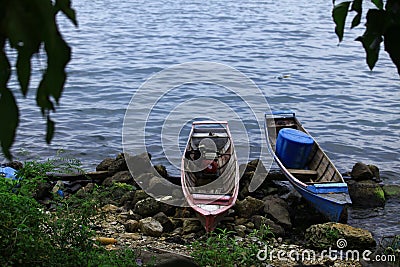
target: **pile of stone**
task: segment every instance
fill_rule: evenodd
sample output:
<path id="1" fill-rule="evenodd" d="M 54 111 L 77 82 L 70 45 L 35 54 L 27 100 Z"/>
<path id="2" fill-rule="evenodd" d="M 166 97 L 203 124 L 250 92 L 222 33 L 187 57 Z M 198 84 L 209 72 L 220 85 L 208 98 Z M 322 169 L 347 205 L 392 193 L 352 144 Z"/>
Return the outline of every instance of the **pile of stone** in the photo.
<path id="1" fill-rule="evenodd" d="M 290 185 L 279 171 L 266 171 L 261 162 L 255 160 L 239 167 L 243 174 L 240 181 L 240 192 L 237 202 L 225 220 L 219 223 L 218 227 L 234 232 L 237 238 L 247 239 L 252 231 L 260 229 L 266 225 L 271 233 L 273 247 L 279 250 L 295 249 L 300 253 L 306 248 L 320 250 L 327 247 L 336 247 L 336 241 L 341 238 L 345 238 L 349 243 L 349 247 L 368 248 L 373 248 L 376 244 L 370 232 L 343 224 L 335 224 L 327 223 L 322 216 L 312 209 Z M 129 246 L 135 248 L 141 248 L 146 247 L 153 250 L 173 252 L 178 255 L 189 256 L 190 252 L 190 243 L 205 236 L 204 228 L 196 218 L 196 214 L 189 208 L 171 206 L 158 201 L 142 190 L 141 186 L 157 186 L 157 179 L 153 178 L 158 174 L 170 181 L 176 181 L 176 178 L 170 177 L 164 166 L 154 166 L 154 168 L 143 168 L 151 166 L 146 161 L 151 157 L 143 154 L 129 159 L 140 164 L 140 179 L 134 179 L 126 163 L 126 155 L 120 154 L 115 159 L 109 158 L 102 161 L 96 171 L 106 171 L 110 174 L 102 181 L 102 185 L 111 188 L 113 184 L 124 183 L 134 186 L 136 190 L 126 192 L 115 199 L 112 204 L 104 205 L 98 218 L 96 227 L 98 236 L 114 238 L 116 242 L 108 245 L 111 249 L 120 246 Z M 248 186 L 255 175 L 261 176 L 264 182 L 253 192 L 249 192 Z M 90 192 L 91 184 L 79 190 L 78 194 Z M 339 261 L 341 265 L 335 266 L 346 266 L 346 261 Z M 330 261 L 326 258 L 321 258 L 320 262 Z M 287 262 L 287 266 L 295 266 L 296 262 L 291 265 Z M 353 261 L 349 266 L 357 266 Z M 332 238 L 323 239 L 324 235 Z M 301 247 L 293 243 L 303 244 Z M 278 264 L 277 259 L 271 259 Z"/>
<path id="2" fill-rule="evenodd" d="M 381 178 L 378 166 L 372 165 L 368 165 L 361 162 L 357 162 L 353 167 L 351 171 L 347 175 L 351 177 L 351 179 L 347 180 L 349 191 L 353 204 L 353 208 L 370 208 L 383 207 L 385 204 L 387 199 L 392 198 L 400 198 L 400 185 L 388 185 L 384 184 Z"/>
<path id="3" fill-rule="evenodd" d="M 97 232 L 98 240 L 110 249 L 117 249 L 121 246 L 151 250 L 159 253 L 168 252 L 187 261 L 190 253 L 190 243 L 205 237 L 205 231 L 192 209 L 185 207 L 177 207 L 163 203 L 148 195 L 142 188 L 162 188 L 164 183 L 160 182 L 160 176 L 169 182 L 176 183 L 177 179 L 169 176 L 164 166 L 151 166 L 151 156 L 146 153 L 140 155 L 132 156 L 120 153 L 116 158 L 106 158 L 97 166 L 95 174 L 89 179 L 74 183 L 73 193 L 81 197 L 91 194 L 96 183 L 113 191 L 109 200 L 104 200 L 99 208 L 100 212 L 96 218 L 93 227 Z M 280 171 L 267 171 L 259 160 L 254 160 L 241 166 L 240 192 L 236 204 L 218 227 L 234 232 L 236 237 L 253 242 L 249 234 L 266 226 L 270 233 L 272 246 L 279 250 L 294 249 L 301 253 L 306 247 L 318 250 L 329 247 L 335 247 L 338 239 L 345 239 L 349 248 L 373 248 L 376 244 L 370 232 L 343 224 L 329 223 L 318 213 L 307 204 L 285 179 Z M 354 205 L 364 207 L 384 206 L 386 191 L 380 180 L 379 171 L 376 167 L 357 163 L 350 174 L 352 178 L 348 182 L 350 194 Z M 263 181 L 256 191 L 250 192 L 249 185 L 254 178 Z M 171 192 L 171 198 L 182 197 L 182 192 Z M 386 190 L 391 193 L 391 197 L 396 196 L 396 188 L 391 187 Z M 341 264 L 335 266 L 347 266 L 344 260 Z M 296 266 L 297 262 L 292 265 L 286 262 L 286 266 Z M 329 259 L 320 259 L 325 264 Z M 47 191 L 55 189 L 47 186 Z M 295 243 L 303 245 L 300 246 L 292 245 Z"/>

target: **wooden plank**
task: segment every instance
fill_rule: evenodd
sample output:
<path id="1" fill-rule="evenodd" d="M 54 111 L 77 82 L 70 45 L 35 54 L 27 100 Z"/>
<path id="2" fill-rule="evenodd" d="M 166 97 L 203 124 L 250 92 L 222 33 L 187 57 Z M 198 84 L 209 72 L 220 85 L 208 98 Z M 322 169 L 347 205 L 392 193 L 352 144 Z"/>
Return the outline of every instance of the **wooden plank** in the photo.
<path id="1" fill-rule="evenodd" d="M 213 200 L 228 201 L 231 197 L 231 195 L 227 194 L 202 194 L 196 193 L 192 195 L 193 197 L 193 199 L 200 200 Z"/>
<path id="2" fill-rule="evenodd" d="M 226 206 L 230 205 L 230 202 L 225 200 L 210 200 L 198 199 L 194 199 L 193 202 L 194 204 L 199 205 L 211 205 Z M 207 209 L 203 208 L 207 206 L 201 208 L 206 210 Z M 220 206 L 218 209 L 221 208 Z"/>
<path id="3" fill-rule="evenodd" d="M 315 154 L 308 164 L 311 169 L 318 169 L 324 157 L 324 155 L 322 151 L 316 148 Z M 316 147 L 316 145 L 313 146 Z"/>
<path id="4" fill-rule="evenodd" d="M 315 176 L 317 175 L 317 171 L 313 170 L 299 169 L 286 169 L 293 175 L 306 175 Z"/>
<path id="5" fill-rule="evenodd" d="M 197 132 L 193 133 L 192 137 L 195 138 L 215 138 L 224 137 L 228 137 L 228 135 L 227 133 L 223 133 L 208 131 L 210 132 Z M 210 134 L 211 132 L 211 136 Z"/>
<path id="6" fill-rule="evenodd" d="M 314 182 L 306 182 L 307 185 L 311 185 L 326 184 L 334 184 L 338 182 L 334 181 L 324 182 L 319 182 L 318 181 Z"/>
<path id="7" fill-rule="evenodd" d="M 197 205 L 197 204 L 212 205 L 220 205 L 225 206 L 229 205 L 232 196 L 228 194 L 204 194 L 194 193 L 196 194 L 192 194 L 193 198 L 193 203 Z"/>
<path id="8" fill-rule="evenodd" d="M 323 182 L 329 182 L 332 174 L 332 172 L 330 176 L 329 174 L 329 170 L 330 172 L 331 165 L 328 158 L 326 157 L 324 157 L 321 161 L 321 162 L 318 168 L 319 174 L 319 180 L 316 181 Z"/>
<path id="9" fill-rule="evenodd" d="M 226 121 L 213 121 L 210 120 L 206 121 L 195 121 L 191 124 L 196 125 L 200 125 L 215 124 L 228 124 L 228 122 Z"/>

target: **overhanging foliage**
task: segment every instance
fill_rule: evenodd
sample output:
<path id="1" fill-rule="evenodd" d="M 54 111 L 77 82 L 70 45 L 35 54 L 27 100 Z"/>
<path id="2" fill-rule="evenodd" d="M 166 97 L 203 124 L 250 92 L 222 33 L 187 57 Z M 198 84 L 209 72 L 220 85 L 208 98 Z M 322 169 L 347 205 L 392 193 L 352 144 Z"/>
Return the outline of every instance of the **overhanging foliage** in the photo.
<path id="1" fill-rule="evenodd" d="M 400 0 L 388 0 L 384 6 L 383 0 L 371 0 L 375 7 L 376 8 L 369 9 L 366 15 L 365 31 L 363 35 L 358 37 L 356 40 L 361 42 L 366 53 L 366 61 L 370 69 L 372 70 L 378 60 L 381 43 L 383 42 L 385 51 L 388 53 L 392 61 L 396 66 L 400 76 Z M 352 21 L 351 28 L 358 27 L 361 21 L 363 0 L 354 0 L 352 1 L 346 1 L 335 4 L 332 13 L 333 19 L 336 25 L 335 31 L 338 37 L 340 43 L 343 39 L 346 18 L 349 12 L 354 12 L 356 13 Z"/>
<path id="2" fill-rule="evenodd" d="M 70 0 L 0 0 L 0 116 L 0 121 L 2 126 L 0 132 L 0 141 L 3 152 L 7 158 L 11 159 L 10 148 L 14 141 L 19 121 L 19 110 L 13 94 L 8 85 L 9 80 L 12 74 L 11 65 L 6 49 L 7 45 L 17 51 L 17 58 L 15 63 L 16 73 L 22 94 L 26 96 L 29 89 L 31 74 L 31 57 L 43 49 L 47 58 L 47 63 L 37 89 L 36 98 L 37 104 L 47 122 L 46 142 L 50 143 L 54 133 L 54 122 L 50 117 L 50 112 L 55 110 L 55 104 L 59 103 L 67 76 L 65 68 L 71 57 L 71 49 L 62 37 L 56 22 L 56 15 L 60 12 L 66 15 L 73 24 L 77 26 L 75 12 L 71 7 Z"/>

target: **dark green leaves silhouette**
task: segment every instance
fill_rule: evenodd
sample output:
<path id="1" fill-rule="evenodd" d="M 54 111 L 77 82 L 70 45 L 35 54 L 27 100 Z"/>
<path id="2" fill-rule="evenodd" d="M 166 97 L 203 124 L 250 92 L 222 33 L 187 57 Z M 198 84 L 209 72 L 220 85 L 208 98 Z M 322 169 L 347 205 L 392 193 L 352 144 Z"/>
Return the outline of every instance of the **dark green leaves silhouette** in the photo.
<path id="1" fill-rule="evenodd" d="M 372 70 L 379 58 L 379 53 L 382 41 L 384 44 L 385 50 L 389 55 L 396 67 L 400 76 L 400 0 L 390 0 L 386 1 L 385 8 L 382 0 L 370 0 L 377 8 L 369 9 L 366 16 L 365 31 L 363 35 L 358 37 L 356 40 L 361 42 L 366 53 L 366 60 L 369 68 Z M 349 12 L 356 12 L 351 24 L 351 28 L 357 27 L 361 21 L 363 0 L 356 0 L 343 2 L 336 4 L 333 0 L 335 5 L 332 12 L 332 16 L 336 26 L 335 31 L 340 43 L 343 39 L 344 31 L 347 16 Z"/>
<path id="2" fill-rule="evenodd" d="M 358 37 L 356 40 L 361 42 L 366 53 L 366 61 L 368 66 L 372 70 L 379 58 L 379 53 L 381 44 L 383 41 L 385 50 L 389 55 L 392 61 L 396 66 L 400 76 L 400 0 L 387 0 L 385 7 L 382 0 L 371 0 L 376 8 L 369 9 L 366 16 L 365 31 L 363 35 Z M 344 31 L 346 19 L 349 12 L 357 12 L 352 21 L 351 28 L 357 27 L 361 23 L 362 9 L 362 0 L 354 0 L 339 3 L 334 6 L 332 14 L 335 25 L 336 25 L 335 30 L 340 43 L 343 39 Z"/>
<path id="3" fill-rule="evenodd" d="M 11 75 L 11 67 L 7 52 L 11 51 L 5 47 L 9 46 L 12 50 L 17 50 L 17 58 L 15 63 L 16 73 L 22 94 L 26 96 L 29 90 L 31 75 L 31 57 L 44 50 L 47 60 L 40 83 L 37 89 L 36 98 L 37 104 L 47 122 L 46 142 L 50 143 L 56 127 L 50 117 L 50 112 L 55 110 L 55 104 L 59 103 L 67 76 L 65 70 L 66 66 L 71 58 L 71 50 L 60 34 L 56 20 L 56 16 L 60 11 L 77 27 L 77 22 L 75 12 L 71 7 L 70 0 L 0 0 L 0 119 L 1 126 L 0 135 L 0 141 L 3 152 L 7 158 L 11 158 L 10 149 L 14 141 L 19 119 L 19 111 L 14 96 L 7 86 Z"/>
<path id="4" fill-rule="evenodd" d="M 350 2 L 343 2 L 335 6 L 335 8 L 333 10 L 333 18 L 336 25 L 335 29 L 335 33 L 336 33 L 339 39 L 339 41 L 342 41 L 344 33 L 344 29 L 345 23 L 349 8 L 350 4 Z"/>

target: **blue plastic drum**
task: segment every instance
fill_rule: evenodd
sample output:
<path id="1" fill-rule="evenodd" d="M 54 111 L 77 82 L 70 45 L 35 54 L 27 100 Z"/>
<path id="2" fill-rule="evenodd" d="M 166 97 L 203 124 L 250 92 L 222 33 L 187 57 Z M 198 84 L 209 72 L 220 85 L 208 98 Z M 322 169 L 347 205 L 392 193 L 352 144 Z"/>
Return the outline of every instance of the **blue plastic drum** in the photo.
<path id="1" fill-rule="evenodd" d="M 283 164 L 286 168 L 299 169 L 304 169 L 306 165 L 308 158 L 314 143 L 313 138 L 301 131 L 295 129 L 289 128 L 284 128 L 279 131 L 277 139 L 276 146 L 276 153 L 279 158 Z"/>

